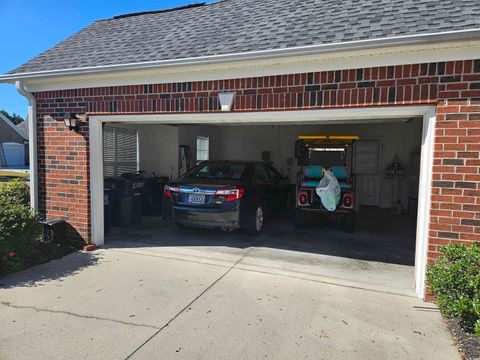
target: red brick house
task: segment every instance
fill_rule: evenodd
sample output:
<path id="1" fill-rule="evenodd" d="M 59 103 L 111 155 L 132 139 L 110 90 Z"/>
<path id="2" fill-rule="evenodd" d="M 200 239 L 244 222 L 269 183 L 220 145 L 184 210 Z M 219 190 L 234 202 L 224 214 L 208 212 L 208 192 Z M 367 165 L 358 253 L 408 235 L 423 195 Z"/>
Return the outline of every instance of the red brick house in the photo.
<path id="1" fill-rule="evenodd" d="M 230 133 L 244 126 L 328 124 L 331 130 L 338 124 L 366 124 L 374 134 L 378 122 L 418 123 L 421 157 L 418 176 L 418 215 L 415 245 L 416 292 L 420 298 L 425 296 L 424 277 L 426 264 L 438 256 L 440 247 L 451 242 L 471 243 L 480 240 L 480 6 L 477 1 L 403 1 L 359 2 L 226 0 L 166 10 L 124 15 L 98 21 L 16 69 L 0 77 L 0 82 L 11 82 L 30 102 L 32 203 L 45 218 L 65 217 L 70 225 L 70 235 L 101 246 L 104 242 L 103 223 L 103 178 L 104 174 L 102 132 L 104 124 L 183 126 L 187 125 L 219 127 L 229 125 Z M 221 111 L 218 94 L 224 92 L 235 93 L 232 109 Z M 63 121 L 68 112 L 79 118 L 79 131 L 70 131 Z M 221 153 L 242 153 L 233 149 L 223 149 Z M 282 158 L 289 165 L 289 155 Z"/>

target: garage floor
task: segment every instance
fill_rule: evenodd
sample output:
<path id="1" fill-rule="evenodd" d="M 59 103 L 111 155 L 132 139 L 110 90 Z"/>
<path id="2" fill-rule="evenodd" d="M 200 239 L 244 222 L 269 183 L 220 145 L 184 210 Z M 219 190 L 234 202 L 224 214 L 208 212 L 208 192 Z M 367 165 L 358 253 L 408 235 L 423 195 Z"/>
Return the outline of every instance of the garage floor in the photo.
<path id="1" fill-rule="evenodd" d="M 143 225 L 126 229 L 114 228 L 106 238 L 107 245 L 111 247 L 123 247 L 122 242 L 126 241 L 129 248 L 134 242 L 140 251 L 154 252 L 167 257 L 183 256 L 189 259 L 196 259 L 199 251 L 201 262 L 215 261 L 215 258 L 238 249 L 251 249 L 248 255 L 236 266 L 256 270 L 261 267 L 263 272 L 281 273 L 293 277 L 310 278 L 315 280 L 414 296 L 415 217 L 406 215 L 394 216 L 384 209 L 365 207 L 358 213 L 357 230 L 354 234 L 347 234 L 337 226 L 320 221 L 315 222 L 305 229 L 295 229 L 289 215 L 283 214 L 268 222 L 262 234 L 254 239 L 239 231 L 230 233 L 215 230 L 179 228 L 158 218 L 145 217 Z M 209 260 L 203 256 L 206 251 L 213 255 Z"/>

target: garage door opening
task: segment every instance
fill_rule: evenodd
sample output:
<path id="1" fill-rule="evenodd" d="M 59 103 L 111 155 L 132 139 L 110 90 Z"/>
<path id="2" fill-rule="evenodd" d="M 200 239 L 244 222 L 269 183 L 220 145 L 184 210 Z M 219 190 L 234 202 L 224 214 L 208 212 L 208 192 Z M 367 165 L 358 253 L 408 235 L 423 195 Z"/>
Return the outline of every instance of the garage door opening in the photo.
<path id="1" fill-rule="evenodd" d="M 425 147 L 425 118 L 416 115 L 366 119 L 346 119 L 322 122 L 303 121 L 238 124 L 204 122 L 200 125 L 187 122 L 130 122 L 110 117 L 102 131 L 103 177 L 110 188 L 109 177 L 122 175 L 123 171 L 132 173 L 142 169 L 145 184 L 157 186 L 155 200 L 160 202 L 163 188 L 166 182 L 177 178 L 200 162 L 207 160 L 265 161 L 271 163 L 291 184 L 293 200 L 288 209 L 279 211 L 269 218 L 262 233 L 254 241 L 242 231 L 227 233 L 223 231 L 175 226 L 171 219 L 161 214 L 161 207 L 154 213 L 147 209 L 144 200 L 133 213 L 144 213 L 127 227 L 116 220 L 111 221 L 114 225 L 104 237 L 107 244 L 122 241 L 135 242 L 140 246 L 199 248 L 211 247 L 234 248 L 255 248 L 256 261 L 294 273 L 301 267 L 306 271 L 319 272 L 322 276 L 339 279 L 348 283 L 369 284 L 373 287 L 387 287 L 396 292 L 419 295 L 418 280 L 419 255 L 418 240 L 417 217 L 421 184 L 421 149 Z M 355 233 L 347 233 L 334 221 L 313 217 L 305 227 L 294 226 L 295 185 L 299 168 L 295 153 L 295 141 L 300 135 L 321 134 L 355 135 L 359 137 L 353 148 L 353 172 L 356 178 L 355 198 L 358 209 Z M 393 178 L 387 175 L 387 169 L 394 163 L 405 168 L 404 175 Z M 293 268 L 285 268 L 285 264 L 294 264 Z"/>

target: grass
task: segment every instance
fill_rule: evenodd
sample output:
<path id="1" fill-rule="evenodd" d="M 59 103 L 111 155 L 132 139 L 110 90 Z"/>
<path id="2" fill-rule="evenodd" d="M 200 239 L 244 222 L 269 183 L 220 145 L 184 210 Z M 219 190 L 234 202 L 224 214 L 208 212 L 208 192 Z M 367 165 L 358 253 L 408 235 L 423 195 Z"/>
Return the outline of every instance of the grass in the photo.
<path id="1" fill-rule="evenodd" d="M 18 178 L 25 179 L 29 177 L 29 175 L 28 173 L 20 172 L 8 171 L 4 171 L 0 170 L 0 178 Z"/>

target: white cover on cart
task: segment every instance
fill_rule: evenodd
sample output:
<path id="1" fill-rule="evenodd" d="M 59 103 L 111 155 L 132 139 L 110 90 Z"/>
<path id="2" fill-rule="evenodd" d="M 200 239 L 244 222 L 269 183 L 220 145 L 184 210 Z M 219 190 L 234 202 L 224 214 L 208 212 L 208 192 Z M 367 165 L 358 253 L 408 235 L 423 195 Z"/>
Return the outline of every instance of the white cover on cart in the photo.
<path id="1" fill-rule="evenodd" d="M 341 194 L 341 189 L 337 179 L 330 170 L 326 170 L 323 178 L 322 178 L 316 188 L 316 193 L 320 198 L 323 206 L 329 211 L 335 211 L 338 204 L 340 200 Z"/>

